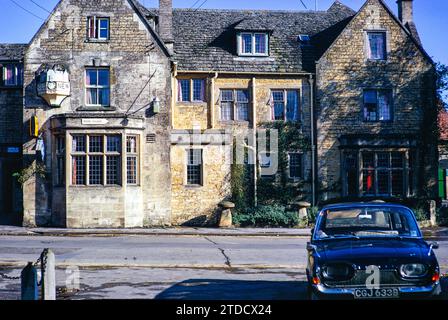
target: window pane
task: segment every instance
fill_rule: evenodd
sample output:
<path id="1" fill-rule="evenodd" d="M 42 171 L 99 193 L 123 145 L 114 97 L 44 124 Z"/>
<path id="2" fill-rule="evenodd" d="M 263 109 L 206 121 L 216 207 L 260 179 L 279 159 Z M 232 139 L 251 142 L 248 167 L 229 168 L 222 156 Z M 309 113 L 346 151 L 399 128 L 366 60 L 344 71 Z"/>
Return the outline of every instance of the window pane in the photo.
<path id="1" fill-rule="evenodd" d="M 269 153 L 260 153 L 260 167 L 263 168 L 270 168 L 271 164 L 271 154 Z"/>
<path id="2" fill-rule="evenodd" d="M 103 151 L 103 136 L 89 136 L 89 152 L 94 153 L 94 152 L 98 152 L 98 153 Z"/>
<path id="3" fill-rule="evenodd" d="M 401 170 L 393 170 L 392 173 L 392 194 L 398 196 L 403 195 L 403 185 L 404 187 L 403 171 Z"/>
<path id="4" fill-rule="evenodd" d="M 199 185 L 201 184 L 201 178 L 202 156 L 202 150 L 198 149 L 190 149 L 189 151 L 188 149 L 187 170 L 187 182 L 188 184 Z"/>
<path id="5" fill-rule="evenodd" d="M 74 156 L 72 159 L 72 184 L 75 185 L 84 185 L 86 184 L 85 177 L 85 168 L 86 170 L 85 163 L 85 156 Z"/>
<path id="6" fill-rule="evenodd" d="M 89 184 L 92 185 L 100 185 L 102 184 L 103 168 L 103 156 L 89 156 Z"/>
<path id="7" fill-rule="evenodd" d="M 400 152 L 393 152 L 392 155 L 392 168 L 396 168 L 403 169 L 404 167 L 404 153 Z"/>
<path id="8" fill-rule="evenodd" d="M 383 168 L 390 168 L 390 153 L 378 153 L 377 156 L 377 166 Z"/>
<path id="9" fill-rule="evenodd" d="M 86 152 L 86 136 L 84 135 L 77 135 L 72 137 L 72 151 L 75 152 Z"/>
<path id="10" fill-rule="evenodd" d="M 87 95 L 87 99 L 86 103 L 89 105 L 97 105 L 98 103 L 97 89 L 87 89 L 86 93 Z"/>
<path id="11" fill-rule="evenodd" d="M 266 37 L 268 37 L 264 34 L 256 34 L 255 37 L 255 52 L 261 54 L 266 54 L 267 52 L 266 41 Z"/>
<path id="12" fill-rule="evenodd" d="M 107 88 L 108 89 L 98 89 L 98 104 L 102 106 L 109 106 L 110 104 L 110 100 L 109 91 L 111 91 Z"/>
<path id="13" fill-rule="evenodd" d="M 178 91 L 179 89 L 178 96 L 178 100 L 182 102 L 186 102 L 190 101 L 190 80 L 188 79 L 183 79 L 178 81 Z"/>
<path id="14" fill-rule="evenodd" d="M 221 101 L 232 101 L 233 103 L 233 91 L 231 90 L 224 90 L 222 91 L 221 92 Z"/>
<path id="15" fill-rule="evenodd" d="M 109 20 L 107 19 L 101 19 L 99 25 L 100 23 L 100 33 L 99 37 L 103 39 L 107 39 L 109 35 Z"/>
<path id="16" fill-rule="evenodd" d="M 121 157 L 119 156 L 107 156 L 106 159 L 106 184 L 109 185 L 117 185 L 121 182 L 119 180 L 120 172 L 120 167 Z"/>
<path id="17" fill-rule="evenodd" d="M 97 74 L 97 69 L 87 69 L 86 72 L 86 85 L 90 86 L 94 86 L 97 85 L 98 81 Z"/>
<path id="18" fill-rule="evenodd" d="M 107 152 L 121 152 L 121 136 L 119 135 L 109 135 L 111 136 L 107 136 Z"/>
<path id="19" fill-rule="evenodd" d="M 99 69 L 98 72 L 98 85 L 101 86 L 109 86 L 109 77 L 110 71 L 106 69 Z"/>
<path id="20" fill-rule="evenodd" d="M 282 102 L 278 102 L 274 103 L 274 120 L 284 120 L 284 103 Z"/>
<path id="21" fill-rule="evenodd" d="M 297 91 L 293 91 L 289 90 L 291 91 L 287 91 L 287 112 L 286 116 L 287 120 L 291 121 L 295 121 L 299 120 L 298 93 Z"/>
<path id="22" fill-rule="evenodd" d="M 370 54 L 370 59 L 379 60 L 383 60 L 385 59 L 386 51 L 386 40 L 386 34 L 383 32 L 375 33 L 369 32 L 371 33 L 368 33 L 369 42 Z"/>
<path id="23" fill-rule="evenodd" d="M 127 159 L 127 183 L 130 184 L 136 184 L 137 182 L 137 157 L 133 156 L 128 156 Z"/>
<path id="24" fill-rule="evenodd" d="M 252 52 L 252 34 L 243 34 L 241 35 L 242 41 L 242 53 L 247 53 L 251 54 Z"/>
<path id="25" fill-rule="evenodd" d="M 237 103 L 237 112 L 238 120 L 242 120 L 245 121 L 249 120 L 249 92 L 246 90 L 238 90 L 236 91 Z"/>
<path id="26" fill-rule="evenodd" d="M 374 195 L 375 193 L 375 170 L 364 170 L 363 173 L 363 194 L 366 195 Z"/>
<path id="27" fill-rule="evenodd" d="M 302 154 L 294 153 L 290 153 L 289 156 L 289 161 L 290 177 L 293 178 L 298 178 L 302 177 Z"/>
<path id="28" fill-rule="evenodd" d="M 378 193 L 382 195 L 389 195 L 389 171 L 378 171 Z"/>
<path id="29" fill-rule="evenodd" d="M 221 105 L 221 120 L 233 120 L 233 103 L 231 102 L 222 102 Z"/>
<path id="30" fill-rule="evenodd" d="M 374 153 L 366 152 L 362 155 L 363 164 L 363 168 L 367 169 L 368 168 L 374 168 Z"/>
<path id="31" fill-rule="evenodd" d="M 379 91 L 378 96 L 378 106 L 379 120 L 382 121 L 387 121 L 391 120 L 391 96 L 389 91 Z"/>
<path id="32" fill-rule="evenodd" d="M 127 139 L 127 153 L 137 153 L 137 137 L 133 136 L 128 136 Z"/>
<path id="33" fill-rule="evenodd" d="M 89 17 L 88 20 L 88 38 L 96 38 L 96 37 L 95 28 L 96 30 L 95 22 L 95 18 L 93 17 Z"/>
<path id="34" fill-rule="evenodd" d="M 196 101 L 205 101 L 205 81 L 202 79 L 194 79 L 193 82 L 193 100 Z"/>

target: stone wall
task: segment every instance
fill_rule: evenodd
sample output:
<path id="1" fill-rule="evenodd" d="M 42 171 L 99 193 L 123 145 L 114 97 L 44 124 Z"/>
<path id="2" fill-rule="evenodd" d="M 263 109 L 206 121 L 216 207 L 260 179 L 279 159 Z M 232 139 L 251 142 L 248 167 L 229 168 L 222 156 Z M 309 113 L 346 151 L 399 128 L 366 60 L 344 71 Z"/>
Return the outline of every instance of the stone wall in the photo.
<path id="1" fill-rule="evenodd" d="M 62 0 L 49 19 L 32 40 L 25 57 L 25 110 L 23 120 L 25 124 L 36 109 L 45 143 L 47 156 L 45 162 L 49 176 L 53 176 L 52 134 L 50 120 L 53 116 L 66 115 L 77 117 L 75 128 L 85 133 L 96 133 L 108 130 L 112 122 L 118 122 L 112 127 L 124 136 L 128 131 L 124 115 L 142 108 L 138 115 L 144 120 L 138 132 L 140 139 L 140 170 L 139 185 L 127 188 L 124 174 L 121 186 L 98 190 L 94 187 L 73 187 L 67 177 L 66 202 L 53 202 L 53 185 L 47 181 L 27 183 L 24 198 L 26 225 L 46 224 L 52 221 L 52 212 L 59 212 L 57 221 L 65 221 L 61 216 L 66 215 L 67 227 L 140 227 L 147 225 L 170 223 L 170 194 L 171 190 L 169 156 L 170 139 L 169 130 L 171 78 L 169 60 L 165 50 L 160 46 L 140 17 L 127 0 Z M 35 73 L 43 64 L 64 64 L 70 72 L 71 95 L 62 104 L 60 108 L 51 108 L 36 94 Z M 85 106 L 85 66 L 95 66 L 110 67 L 110 111 L 90 109 Z M 87 16 L 110 17 L 110 40 L 103 42 L 86 41 Z M 34 140 L 24 133 L 24 154 L 26 163 L 35 162 Z M 108 122 L 103 125 L 81 125 L 82 118 L 104 118 Z M 151 103 L 156 96 L 161 102 L 160 113 L 153 113 Z M 70 135 L 72 128 L 61 126 L 57 129 Z M 155 135 L 155 140 L 145 141 L 148 134 Z M 36 216 L 47 217 L 37 221 Z M 123 160 L 124 173 L 126 164 Z"/>
<path id="2" fill-rule="evenodd" d="M 202 78 L 206 79 L 206 92 L 207 102 L 201 103 L 175 102 L 173 112 L 174 116 L 173 121 L 175 129 L 183 130 L 200 129 L 226 130 L 235 136 L 246 132 L 253 127 L 253 102 L 255 105 L 258 128 L 271 120 L 271 89 L 299 89 L 302 126 L 303 136 L 310 138 L 310 90 L 309 83 L 306 77 L 282 75 L 257 76 L 218 74 L 218 78 L 212 79 L 215 74 L 196 74 L 180 73 L 177 79 Z M 173 217 L 174 223 L 182 223 L 188 221 L 197 216 L 211 217 L 218 207 L 219 202 L 231 196 L 230 184 L 231 166 L 222 162 L 225 156 L 230 157 L 233 147 L 229 146 L 223 148 L 216 146 L 200 146 L 204 151 L 204 167 L 207 174 L 204 185 L 200 187 L 191 187 L 185 185 L 186 156 L 185 152 L 186 146 L 173 145 L 171 153 L 172 187 L 173 193 L 172 197 Z M 249 106 L 249 121 L 221 121 L 220 90 L 225 89 L 248 89 L 251 95 L 255 86 L 255 94 Z M 311 152 L 305 152 L 304 167 L 304 177 L 307 182 L 304 187 L 309 199 L 311 190 L 309 184 L 311 177 Z M 176 87 L 174 92 L 178 92 Z"/>
<path id="3" fill-rule="evenodd" d="M 390 14 L 378 0 L 369 0 L 319 61 L 317 68 L 317 87 L 318 117 L 317 121 L 318 175 L 322 188 L 333 188 L 333 190 L 321 195 L 323 199 L 341 196 L 341 158 L 339 136 L 348 134 L 373 135 L 379 138 L 389 135 L 409 135 L 423 142 L 423 137 L 430 135 L 428 128 L 424 128 L 426 109 L 436 108 L 431 99 L 433 87 L 431 80 L 432 67 L 429 61 L 402 27 Z M 363 89 L 386 88 L 393 90 L 393 122 L 364 122 L 362 113 L 363 97 Z M 385 30 L 387 35 L 387 61 L 368 61 L 366 54 L 366 30 Z M 435 158 L 434 148 L 427 152 L 430 156 L 420 168 L 427 168 L 425 180 L 421 180 L 420 187 L 425 181 L 430 188 L 434 188 Z"/>

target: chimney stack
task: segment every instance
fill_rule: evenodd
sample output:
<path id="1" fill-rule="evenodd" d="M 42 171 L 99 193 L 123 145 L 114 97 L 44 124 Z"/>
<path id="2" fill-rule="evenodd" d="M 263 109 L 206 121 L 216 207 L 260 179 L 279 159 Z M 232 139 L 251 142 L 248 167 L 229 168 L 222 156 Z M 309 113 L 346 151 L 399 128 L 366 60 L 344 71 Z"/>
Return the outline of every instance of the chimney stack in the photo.
<path id="1" fill-rule="evenodd" d="M 172 44 L 174 42 L 173 29 L 173 11 L 172 0 L 159 0 L 159 34 L 163 41 L 168 45 Z"/>
<path id="2" fill-rule="evenodd" d="M 413 15 L 413 0 L 397 0 L 398 6 L 398 16 L 401 22 L 405 25 L 408 23 L 412 23 L 414 22 Z"/>

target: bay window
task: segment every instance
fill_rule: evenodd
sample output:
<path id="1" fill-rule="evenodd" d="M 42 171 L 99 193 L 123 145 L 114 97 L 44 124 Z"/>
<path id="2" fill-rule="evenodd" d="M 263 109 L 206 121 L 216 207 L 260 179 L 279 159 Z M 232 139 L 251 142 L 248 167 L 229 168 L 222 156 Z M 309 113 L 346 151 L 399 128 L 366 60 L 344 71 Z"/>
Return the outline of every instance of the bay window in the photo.
<path id="1" fill-rule="evenodd" d="M 122 184 L 122 163 L 123 159 L 122 152 L 122 135 L 118 134 L 73 134 L 71 137 L 72 142 L 71 151 L 71 184 L 77 186 L 113 186 Z M 126 137 L 126 155 L 125 162 L 126 176 L 125 181 L 129 184 L 137 184 L 139 171 L 139 157 L 138 136 L 131 135 Z M 62 151 L 56 154 L 58 159 Z"/>

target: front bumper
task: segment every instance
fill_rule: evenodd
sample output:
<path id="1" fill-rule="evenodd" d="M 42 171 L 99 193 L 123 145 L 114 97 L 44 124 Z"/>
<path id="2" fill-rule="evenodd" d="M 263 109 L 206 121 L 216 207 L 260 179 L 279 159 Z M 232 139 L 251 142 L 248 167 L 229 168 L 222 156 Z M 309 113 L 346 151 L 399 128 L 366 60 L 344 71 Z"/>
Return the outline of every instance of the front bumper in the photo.
<path id="1" fill-rule="evenodd" d="M 400 287 L 396 287 L 399 291 L 401 296 L 436 296 L 442 293 L 441 286 L 439 281 L 427 286 L 414 286 Z M 318 295 L 323 296 L 333 297 L 340 296 L 349 296 L 354 297 L 355 290 L 360 289 L 366 289 L 361 287 L 339 288 L 330 288 L 321 284 L 317 285 L 312 285 Z"/>

